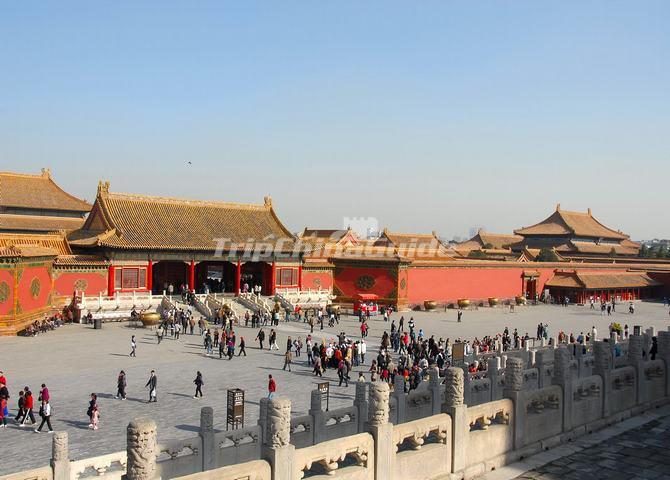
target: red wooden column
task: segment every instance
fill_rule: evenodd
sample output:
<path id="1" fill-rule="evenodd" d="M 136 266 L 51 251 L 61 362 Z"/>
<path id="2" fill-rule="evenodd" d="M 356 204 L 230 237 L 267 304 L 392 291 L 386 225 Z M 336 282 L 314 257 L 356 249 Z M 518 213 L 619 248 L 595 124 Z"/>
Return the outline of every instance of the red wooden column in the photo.
<path id="1" fill-rule="evenodd" d="M 236 270 L 235 283 L 234 291 L 236 296 L 239 296 L 241 289 L 241 263 L 238 259 L 236 266 Z"/>
<path id="2" fill-rule="evenodd" d="M 190 291 L 194 291 L 195 289 L 195 263 L 192 259 L 189 265 L 188 278 L 188 286 Z"/>
<path id="3" fill-rule="evenodd" d="M 302 265 L 299 265 L 298 270 L 298 290 L 301 291 L 302 291 L 302 276 L 303 272 L 302 269 Z"/>
<path id="4" fill-rule="evenodd" d="M 146 287 L 149 292 L 152 292 L 153 281 L 152 280 L 152 268 L 153 264 L 152 260 L 148 260 L 147 266 L 146 279 Z"/>
<path id="5" fill-rule="evenodd" d="M 273 261 L 271 265 L 271 277 L 269 285 L 270 287 L 269 291 L 270 290 L 269 294 L 270 296 L 275 295 L 276 285 L 276 263 L 273 259 Z"/>
<path id="6" fill-rule="evenodd" d="M 108 269 L 108 296 L 111 296 L 110 297 L 114 295 L 115 279 L 115 269 L 114 265 L 110 265 Z"/>

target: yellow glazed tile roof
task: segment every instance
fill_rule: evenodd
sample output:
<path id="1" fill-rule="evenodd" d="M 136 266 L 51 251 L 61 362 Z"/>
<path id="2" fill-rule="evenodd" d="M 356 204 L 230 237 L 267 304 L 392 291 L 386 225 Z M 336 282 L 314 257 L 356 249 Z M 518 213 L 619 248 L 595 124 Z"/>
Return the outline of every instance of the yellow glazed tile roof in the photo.
<path id="1" fill-rule="evenodd" d="M 292 249 L 295 238 L 282 224 L 274 212 L 270 198 L 266 197 L 264 204 L 260 205 L 191 200 L 109 192 L 109 184 L 100 183 L 95 205 L 83 228 L 69 237 L 72 244 L 79 246 L 98 246 L 123 249 L 139 249 L 213 251 L 217 249 L 219 239 L 226 239 L 230 243 L 242 246 L 248 242 L 267 242 L 273 244 L 278 239 L 285 239 L 282 246 L 284 251 Z"/>
<path id="2" fill-rule="evenodd" d="M 91 208 L 91 204 L 71 195 L 60 188 L 53 180 L 48 169 L 43 169 L 40 175 L 21 174 L 6 172 L 0 172 L 0 206 L 9 207 L 83 212 L 88 212 Z"/>

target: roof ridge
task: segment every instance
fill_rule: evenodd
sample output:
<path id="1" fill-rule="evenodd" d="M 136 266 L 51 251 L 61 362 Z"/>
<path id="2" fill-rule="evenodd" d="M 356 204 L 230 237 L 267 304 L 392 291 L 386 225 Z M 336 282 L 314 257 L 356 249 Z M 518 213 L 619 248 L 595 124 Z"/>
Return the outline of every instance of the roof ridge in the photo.
<path id="1" fill-rule="evenodd" d="M 245 209 L 264 210 L 270 210 L 272 205 L 264 204 L 256 204 L 236 202 L 229 202 L 213 200 L 205 200 L 189 199 L 177 197 L 155 196 L 154 195 L 118 192 L 111 192 L 107 191 L 102 194 L 109 197 L 123 198 L 131 200 L 159 202 L 173 204 L 188 204 L 204 206 L 223 207 L 229 207 Z"/>

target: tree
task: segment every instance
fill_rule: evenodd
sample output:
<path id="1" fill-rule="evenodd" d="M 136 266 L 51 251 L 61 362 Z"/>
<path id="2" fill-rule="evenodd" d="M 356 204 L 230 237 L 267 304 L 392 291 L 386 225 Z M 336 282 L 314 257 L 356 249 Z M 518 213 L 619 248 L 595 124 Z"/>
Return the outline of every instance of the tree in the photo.
<path id="1" fill-rule="evenodd" d="M 557 262 L 560 260 L 559 259 L 556 253 L 552 249 L 546 248 L 542 248 L 539 253 L 537 257 L 537 261 L 540 262 Z"/>

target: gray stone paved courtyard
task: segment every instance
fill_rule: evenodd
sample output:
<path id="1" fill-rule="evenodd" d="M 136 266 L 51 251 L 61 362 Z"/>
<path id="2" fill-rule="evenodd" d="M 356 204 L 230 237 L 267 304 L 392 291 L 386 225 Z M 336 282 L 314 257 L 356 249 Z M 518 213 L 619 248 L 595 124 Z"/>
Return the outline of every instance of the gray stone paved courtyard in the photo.
<path id="1" fill-rule="evenodd" d="M 279 394 L 292 398 L 294 415 L 306 414 L 309 407 L 309 392 L 317 383 L 306 364 L 306 356 L 295 359 L 292 373 L 282 371 L 282 351 L 259 351 L 254 341 L 256 330 L 240 327 L 236 333 L 246 338 L 248 356 L 229 361 L 204 356 L 201 337 L 185 335 L 178 341 L 167 338 L 158 346 L 153 331 L 129 328 L 125 324 L 113 323 L 98 331 L 84 325 L 69 326 L 32 338 L 0 338 L 0 368 L 8 378 L 11 415 L 15 414 L 17 393 L 26 384 L 36 393 L 42 381 L 49 386 L 52 397 L 54 429 L 69 431 L 71 459 L 78 459 L 125 449 L 125 427 L 133 417 L 147 416 L 157 420 L 160 440 L 192 436 L 197 432 L 201 406 L 214 406 L 216 428 L 225 428 L 225 397 L 227 388 L 238 387 L 246 391 L 246 421 L 256 423 L 259 399 L 266 395 L 267 374 L 276 376 Z M 561 329 L 578 333 L 596 326 L 602 337 L 610 321 L 632 325 L 639 324 L 664 329 L 670 322 L 667 309 L 658 303 L 638 303 L 635 316 L 619 311 L 610 318 L 583 307 L 534 306 L 518 308 L 515 314 L 501 308 L 466 311 L 461 324 L 456 323 L 456 311 L 430 313 L 416 312 L 402 314 L 407 318 L 414 316 L 418 328 L 423 328 L 428 336 L 471 338 L 499 332 L 506 326 L 534 336 L 536 323 L 549 322 L 552 337 Z M 11 421 L 9 428 L 0 431 L 1 452 L 0 475 L 47 464 L 50 457 L 50 434 L 33 434 L 32 429 L 16 427 Z M 351 403 L 355 386 L 336 387 L 336 374 L 330 372 L 323 377 L 331 381 L 331 409 Z M 86 413 L 88 398 L 91 392 L 98 393 L 101 412 L 101 426 L 99 431 L 89 431 Z M 334 337 L 341 329 L 356 337 L 360 332 L 356 318 L 344 317 L 340 326 L 323 332 L 315 330 L 315 340 Z M 278 343 L 282 350 L 288 335 L 305 337 L 308 330 L 306 324 L 280 323 Z M 144 387 L 151 369 L 155 369 L 158 376 L 158 404 L 146 404 L 147 391 Z M 379 318 L 370 321 L 369 353 L 373 352 L 383 331 L 390 327 Z M 128 376 L 128 401 L 114 400 L 116 376 L 122 368 Z M 204 399 L 192 399 L 196 369 L 205 374 Z M 133 333 L 138 337 L 138 358 L 128 358 L 130 337 Z M 368 369 L 370 361 L 369 354 L 365 366 L 355 370 Z M 656 460 L 640 457 L 640 463 Z"/>
<path id="2" fill-rule="evenodd" d="M 579 480 L 588 477 L 592 478 L 618 480 L 641 479 L 670 479 L 670 416 L 666 413 L 663 417 L 649 421 L 640 426 L 613 437 L 606 441 L 553 461 L 543 466 L 520 475 L 517 479 L 538 480 Z"/>

